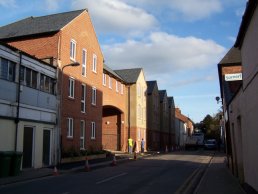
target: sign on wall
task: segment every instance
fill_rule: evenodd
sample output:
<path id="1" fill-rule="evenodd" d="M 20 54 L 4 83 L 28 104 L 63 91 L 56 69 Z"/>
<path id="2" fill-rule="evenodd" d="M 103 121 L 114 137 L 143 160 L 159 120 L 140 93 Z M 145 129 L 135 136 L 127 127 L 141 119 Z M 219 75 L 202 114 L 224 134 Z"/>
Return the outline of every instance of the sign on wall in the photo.
<path id="1" fill-rule="evenodd" d="M 242 80 L 242 73 L 237 73 L 233 74 L 225 74 L 225 81 L 237 81 Z"/>

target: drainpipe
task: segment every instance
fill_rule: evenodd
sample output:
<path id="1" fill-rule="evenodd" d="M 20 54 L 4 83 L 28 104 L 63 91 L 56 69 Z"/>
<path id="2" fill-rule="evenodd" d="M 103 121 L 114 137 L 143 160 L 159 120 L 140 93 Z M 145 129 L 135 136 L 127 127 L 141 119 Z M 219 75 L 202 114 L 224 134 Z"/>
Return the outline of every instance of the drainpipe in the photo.
<path id="1" fill-rule="evenodd" d="M 17 104 L 16 115 L 15 122 L 16 126 L 15 133 L 15 151 L 17 151 L 17 147 L 18 135 L 18 125 L 20 120 L 19 119 L 20 104 L 20 100 L 21 84 L 21 78 L 20 80 L 21 69 L 22 53 L 19 51 L 18 50 L 19 56 L 19 64 L 18 69 L 19 67 L 18 79 L 17 94 L 17 99 L 16 97 Z"/>
<path id="2" fill-rule="evenodd" d="M 131 128 L 130 123 L 130 106 L 131 108 L 130 101 L 130 86 L 129 84 L 128 91 L 128 139 L 130 136 L 130 126 Z"/>

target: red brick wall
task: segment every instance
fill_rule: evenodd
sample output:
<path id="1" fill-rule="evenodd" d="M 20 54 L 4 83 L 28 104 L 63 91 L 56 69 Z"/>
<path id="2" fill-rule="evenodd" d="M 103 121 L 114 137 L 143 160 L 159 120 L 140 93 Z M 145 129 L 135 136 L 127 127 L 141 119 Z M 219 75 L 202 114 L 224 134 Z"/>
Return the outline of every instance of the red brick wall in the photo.
<path id="1" fill-rule="evenodd" d="M 8 43 L 11 44 L 11 45 L 32 55 L 35 55 L 36 57 L 42 59 L 40 58 L 52 57 L 57 58 L 58 54 L 58 40 L 60 35 L 61 34 L 57 33 L 56 34 L 40 36 L 33 36 L 28 38 L 24 38 L 17 40 L 13 40 Z"/>
<path id="2" fill-rule="evenodd" d="M 103 140 L 102 142 L 104 147 L 108 149 L 115 150 L 117 150 L 117 144 L 120 144 L 120 149 L 119 150 L 123 151 L 127 151 L 127 142 L 128 138 L 127 123 L 127 102 L 128 98 L 127 93 L 127 89 L 125 85 L 123 83 L 123 93 L 121 93 L 121 84 L 120 86 L 121 81 L 120 80 L 115 78 L 116 77 L 111 77 L 113 75 L 109 75 L 108 72 L 105 72 L 106 76 L 106 85 L 102 84 L 103 98 L 103 107 L 105 107 L 103 110 L 103 120 L 102 124 L 103 134 Z M 115 138 L 114 134 L 112 139 L 110 134 L 109 138 L 108 136 L 104 134 L 111 133 L 111 129 L 113 134 L 118 132 L 112 130 L 116 127 L 111 125 L 111 123 L 117 123 L 117 118 L 119 114 L 121 117 L 121 122 L 120 120 L 121 125 L 120 138 L 119 140 Z M 110 112 L 116 110 L 116 114 L 112 116 L 107 117 L 106 115 L 110 114 Z M 112 80 L 112 88 L 109 88 L 109 76 L 110 76 Z M 117 93 L 116 89 L 116 81 L 118 81 L 118 83 L 119 89 Z M 110 121 L 109 125 L 106 124 L 106 121 Z M 112 126 L 113 128 L 113 129 L 109 128 Z"/>
<path id="3" fill-rule="evenodd" d="M 12 41 L 11 44 L 16 47 L 40 58 L 53 57 L 57 58 L 61 64 L 60 69 L 64 65 L 74 62 L 70 58 L 70 42 L 72 38 L 77 42 L 76 49 L 76 61 L 82 63 L 82 49 L 87 49 L 87 76 L 83 77 L 81 74 L 81 67 L 68 67 L 64 68 L 63 85 L 62 89 L 63 93 L 62 130 L 62 141 L 64 149 L 69 149 L 72 145 L 79 152 L 80 132 L 80 121 L 84 119 L 86 126 L 86 134 L 85 145 L 86 149 L 95 149 L 93 150 L 101 149 L 102 145 L 102 84 L 103 62 L 103 56 L 92 24 L 88 12 L 85 11 L 62 29 L 59 33 L 42 37 L 42 36 Z M 86 106 L 86 113 L 81 113 L 80 106 L 81 108 L 81 85 L 82 83 L 86 85 L 86 97 L 87 101 Z M 71 139 L 67 138 L 67 118 L 71 116 L 74 120 L 74 137 Z M 68 98 L 68 81 L 69 77 L 73 77 L 75 80 L 75 99 Z M 96 87 L 97 91 L 97 105 L 95 106 L 91 104 L 92 87 Z M 92 140 L 91 138 L 91 123 L 92 121 L 96 122 L 96 139 Z M 93 53 L 97 55 L 97 73 L 92 72 Z"/>

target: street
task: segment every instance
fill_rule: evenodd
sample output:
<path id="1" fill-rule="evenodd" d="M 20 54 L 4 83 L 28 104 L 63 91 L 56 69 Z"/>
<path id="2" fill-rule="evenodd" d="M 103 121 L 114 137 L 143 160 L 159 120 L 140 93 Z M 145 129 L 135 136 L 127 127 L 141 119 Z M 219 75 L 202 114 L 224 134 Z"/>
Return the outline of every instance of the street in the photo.
<path id="1" fill-rule="evenodd" d="M 208 164 L 214 152 L 194 151 L 183 152 L 176 152 L 162 155 L 150 156 L 140 160 L 127 162 L 113 167 L 108 167 L 102 168 L 88 172 L 75 172 L 58 176 L 53 176 L 30 181 L 3 186 L 0 189 L 1 194 L 35 193 L 40 194 L 70 194 L 89 193 L 93 194 L 98 193 L 109 193 L 113 194 L 117 193 L 124 194 L 129 194 L 146 193 L 151 194 L 158 193 L 160 194 L 182 192 L 187 182 L 197 170 Z"/>

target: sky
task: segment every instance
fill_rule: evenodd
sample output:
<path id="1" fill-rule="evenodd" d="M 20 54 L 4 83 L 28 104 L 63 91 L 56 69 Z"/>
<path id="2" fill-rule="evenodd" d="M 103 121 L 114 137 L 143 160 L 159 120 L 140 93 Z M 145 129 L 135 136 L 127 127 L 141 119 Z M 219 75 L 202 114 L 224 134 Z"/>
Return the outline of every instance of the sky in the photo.
<path id="1" fill-rule="evenodd" d="M 159 90 L 166 90 L 168 96 L 174 96 L 175 106 L 180 108 L 183 114 L 187 116 L 195 122 L 201 122 L 207 114 L 214 115 L 219 111 L 221 105 L 216 102 L 215 97 L 220 95 L 217 65 L 220 61 L 234 44 L 240 25 L 246 4 L 246 0 L 33 0 L 0 0 L 0 26 L 6 25 L 13 22 L 32 16 L 40 16 L 87 8 L 94 26 L 106 63 L 111 69 L 143 68 L 146 81 L 157 80 Z"/>

